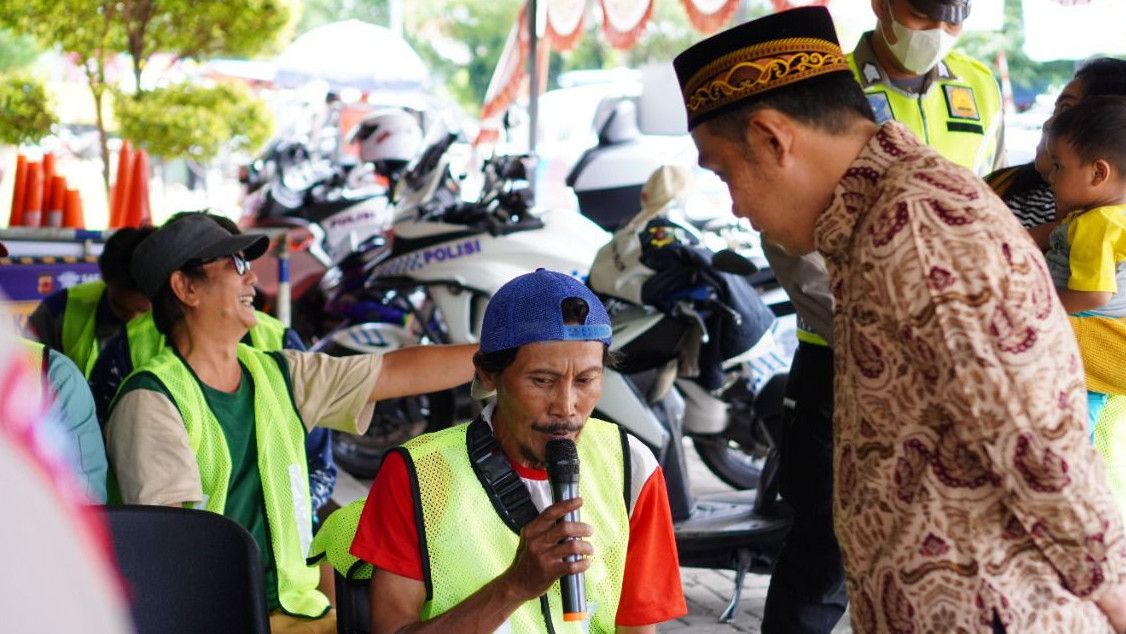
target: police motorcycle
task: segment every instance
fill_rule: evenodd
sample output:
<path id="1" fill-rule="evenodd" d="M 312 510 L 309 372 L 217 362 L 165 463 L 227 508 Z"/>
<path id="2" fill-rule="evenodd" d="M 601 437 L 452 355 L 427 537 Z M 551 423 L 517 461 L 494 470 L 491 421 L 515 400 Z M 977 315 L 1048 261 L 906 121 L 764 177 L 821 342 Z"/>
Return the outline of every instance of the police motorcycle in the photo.
<path id="1" fill-rule="evenodd" d="M 360 164 L 319 159 L 301 142 L 290 140 L 272 144 L 266 153 L 270 160 L 256 159 L 244 182 L 248 190 L 241 224 L 248 228 L 285 228 L 289 251 L 292 294 L 295 301 L 294 327 L 308 342 L 321 336 L 341 323 L 339 317 L 324 309 L 325 301 L 318 284 L 325 273 L 337 267 L 352 267 L 386 253 L 392 217 L 391 203 L 395 186 L 409 162 L 417 156 L 422 146 L 422 132 L 414 116 L 398 108 L 384 108 L 365 116 L 348 134 L 346 143 L 358 145 Z M 264 300 L 269 301 L 276 295 L 278 265 L 272 256 L 255 264 Z"/>
<path id="2" fill-rule="evenodd" d="M 602 298 L 612 320 L 613 348 L 623 354 L 619 367 L 604 371 L 602 396 L 594 415 L 622 425 L 653 449 L 664 469 L 682 566 L 735 569 L 736 581 L 733 599 L 723 618 L 729 618 L 737 608 L 743 576 L 749 571 L 769 572 L 790 522 L 787 510 L 777 498 L 776 475 L 783 397 L 792 345 L 793 318 L 777 319 L 748 280 L 755 265 L 731 249 L 711 251 L 678 211 L 688 188 L 688 168 L 660 167 L 645 184 L 646 202 L 641 212 L 620 227 L 592 264 L 589 286 Z M 689 482 L 682 438 L 690 438 L 706 467 L 738 491 L 696 497 Z"/>
<path id="3" fill-rule="evenodd" d="M 397 188 L 389 250 L 381 257 L 359 256 L 329 271 L 320 285 L 330 309 L 346 317 L 343 325 L 320 340 L 313 348 L 334 355 L 380 352 L 418 343 L 463 343 L 477 341 L 486 304 L 494 292 L 509 279 L 540 266 L 585 278 L 595 254 L 608 236 L 589 220 L 570 210 L 535 210 L 529 179 L 536 163 L 529 155 L 496 155 L 485 160 L 481 169 L 479 193 L 471 199 L 451 166 L 458 135 L 442 131 L 403 175 Z M 363 437 L 337 433 L 333 452 L 339 465 L 361 477 L 373 477 L 386 450 L 426 430 L 439 429 L 453 422 L 457 412 L 471 411 L 473 406 L 467 393 L 447 392 L 378 403 L 369 431 Z"/>

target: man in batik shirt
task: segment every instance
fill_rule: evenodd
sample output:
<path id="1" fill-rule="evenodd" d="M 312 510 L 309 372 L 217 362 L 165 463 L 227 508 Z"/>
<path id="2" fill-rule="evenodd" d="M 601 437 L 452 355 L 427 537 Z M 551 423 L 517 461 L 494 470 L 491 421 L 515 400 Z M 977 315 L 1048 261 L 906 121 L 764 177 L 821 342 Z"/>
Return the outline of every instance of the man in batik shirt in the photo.
<path id="1" fill-rule="evenodd" d="M 733 28 L 693 46 L 674 60 L 701 165 L 716 172 L 728 185 L 737 215 L 747 217 L 770 241 L 796 256 L 817 250 L 826 257 L 835 303 L 834 521 L 845 565 L 854 629 L 859 632 L 1126 632 L 1126 540 L 1099 461 L 1087 441 L 1084 378 L 1077 348 L 1040 253 L 1006 207 L 972 173 L 939 156 L 896 121 L 876 126 L 869 105 L 849 74 L 826 9 L 806 8 L 780 13 Z"/>

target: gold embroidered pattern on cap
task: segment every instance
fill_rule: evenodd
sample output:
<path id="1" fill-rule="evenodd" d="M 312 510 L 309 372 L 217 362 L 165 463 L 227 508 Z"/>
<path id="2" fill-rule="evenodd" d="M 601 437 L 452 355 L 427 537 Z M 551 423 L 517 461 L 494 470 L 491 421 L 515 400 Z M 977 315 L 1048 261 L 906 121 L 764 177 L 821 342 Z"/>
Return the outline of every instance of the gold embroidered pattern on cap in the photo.
<path id="1" fill-rule="evenodd" d="M 751 95 L 814 76 L 831 72 L 850 71 L 847 61 L 839 46 L 827 40 L 816 38 L 788 38 L 750 46 L 734 51 L 715 60 L 696 72 L 687 84 L 686 106 L 690 116 L 701 114 Z"/>

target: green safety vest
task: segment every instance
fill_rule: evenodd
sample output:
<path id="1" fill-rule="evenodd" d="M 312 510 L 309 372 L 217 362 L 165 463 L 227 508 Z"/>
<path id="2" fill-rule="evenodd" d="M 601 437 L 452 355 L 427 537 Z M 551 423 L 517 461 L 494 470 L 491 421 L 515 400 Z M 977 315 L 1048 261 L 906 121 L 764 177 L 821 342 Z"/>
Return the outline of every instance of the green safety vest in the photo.
<path id="1" fill-rule="evenodd" d="M 95 324 L 98 306 L 106 290 L 104 281 L 97 280 L 74 286 L 66 290 L 66 302 L 62 319 L 62 352 L 73 361 L 88 379 L 98 356 L 99 350 L 95 332 Z"/>
<path id="2" fill-rule="evenodd" d="M 930 74 L 930 83 L 923 94 L 912 94 L 896 88 L 876 62 L 869 41 L 870 33 L 862 37 L 855 51 L 848 55 L 848 61 L 856 79 L 861 85 L 875 114 L 878 124 L 893 119 L 906 125 L 926 144 L 932 147 L 945 157 L 983 176 L 994 170 L 1002 124 L 1002 101 L 997 82 L 988 67 L 976 60 L 956 51 L 949 54 Z"/>
<path id="3" fill-rule="evenodd" d="M 467 423 L 452 428 L 414 438 L 403 445 L 409 455 L 408 472 L 416 481 L 417 501 L 421 506 L 419 534 L 427 596 L 419 617 L 426 621 L 451 609 L 504 572 L 512 563 L 520 538 L 496 512 L 471 465 L 466 444 Z M 584 501 L 580 519 L 593 527 L 593 559 L 585 574 L 590 631 L 613 633 L 623 579 L 629 535 L 629 520 L 624 495 L 626 463 L 624 453 L 630 450 L 617 426 L 597 419 L 588 419 L 577 446 L 582 468 L 580 494 Z M 536 632 L 549 630 L 539 599 L 525 602 L 508 618 L 513 632 Z M 558 581 L 547 593 L 551 626 L 556 631 L 585 631 L 584 623 L 564 622 Z"/>
<path id="4" fill-rule="evenodd" d="M 134 369 L 139 368 L 165 348 L 165 336 L 157 330 L 151 311 L 133 318 L 126 326 L 126 334 L 131 362 Z M 256 310 L 257 323 L 249 332 L 251 346 L 261 351 L 278 351 L 284 348 L 285 327 L 278 319 Z"/>
<path id="5" fill-rule="evenodd" d="M 254 388 L 255 435 L 258 451 L 258 463 L 273 554 L 277 569 L 279 603 L 284 611 L 293 614 L 314 618 L 322 616 L 330 607 L 327 598 L 318 591 L 319 571 L 306 565 L 306 556 L 311 544 L 311 504 L 304 444 L 306 431 L 292 398 L 279 358 L 239 343 L 237 357 L 249 372 Z M 196 455 L 204 498 L 201 507 L 223 515 L 232 469 L 231 458 L 222 428 L 209 407 L 195 375 L 171 347 L 166 347 L 138 372 L 149 373 L 160 382 L 171 396 L 184 422 L 190 445 Z"/>

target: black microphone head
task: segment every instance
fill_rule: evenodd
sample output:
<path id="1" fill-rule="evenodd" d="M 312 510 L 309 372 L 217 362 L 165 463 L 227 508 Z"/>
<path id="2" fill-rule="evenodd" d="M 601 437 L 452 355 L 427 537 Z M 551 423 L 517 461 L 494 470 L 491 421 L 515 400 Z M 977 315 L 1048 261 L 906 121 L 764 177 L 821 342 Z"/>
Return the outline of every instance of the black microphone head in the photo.
<path id="1" fill-rule="evenodd" d="M 572 481 L 577 479 L 579 470 L 579 461 L 575 442 L 565 438 L 549 440 L 546 445 L 546 468 L 550 481 Z"/>

